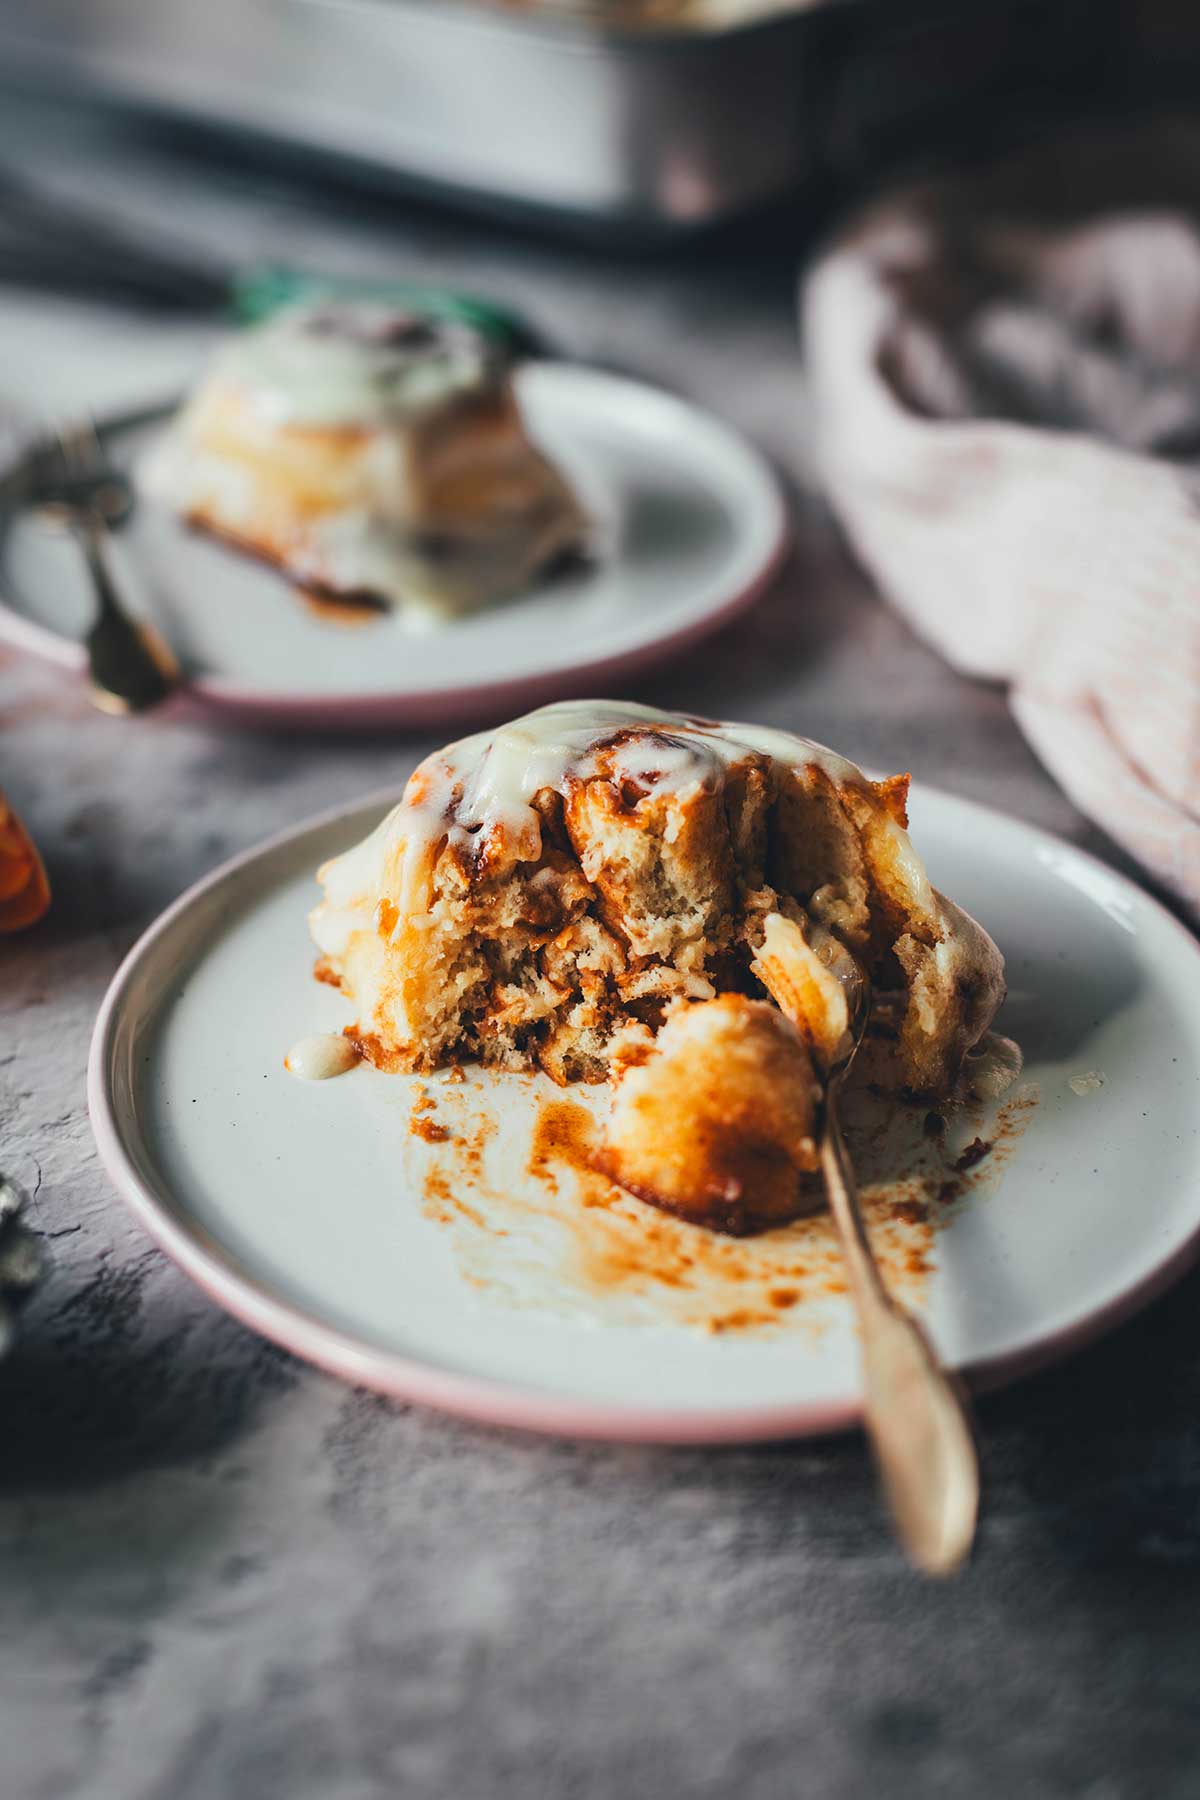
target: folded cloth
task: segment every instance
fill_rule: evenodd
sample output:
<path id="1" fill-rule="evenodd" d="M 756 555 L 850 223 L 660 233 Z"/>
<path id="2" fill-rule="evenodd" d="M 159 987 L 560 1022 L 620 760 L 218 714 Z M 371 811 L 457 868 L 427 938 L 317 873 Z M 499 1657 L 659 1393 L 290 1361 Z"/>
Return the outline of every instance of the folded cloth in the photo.
<path id="1" fill-rule="evenodd" d="M 821 478 L 858 554 L 909 622 L 964 673 L 1007 681 L 1014 713 L 1034 748 L 1069 796 L 1200 917 L 1200 235 L 1186 208 L 1189 194 L 1200 217 L 1200 135 L 1171 129 L 1130 138 L 1063 142 L 1000 168 L 911 188 L 875 202 L 828 246 L 803 283 L 802 320 Z"/>
<path id="2" fill-rule="evenodd" d="M 50 902 L 50 891 L 44 867 L 32 840 L 0 791 L 0 934 L 14 932 L 36 922 L 46 911 Z"/>

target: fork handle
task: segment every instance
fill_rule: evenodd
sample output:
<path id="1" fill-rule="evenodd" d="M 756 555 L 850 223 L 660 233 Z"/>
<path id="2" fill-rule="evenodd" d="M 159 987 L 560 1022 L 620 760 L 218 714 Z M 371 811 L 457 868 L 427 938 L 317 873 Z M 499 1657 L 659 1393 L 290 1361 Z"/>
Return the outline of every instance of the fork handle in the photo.
<path id="1" fill-rule="evenodd" d="M 80 516 L 73 530 L 85 558 L 98 613 L 85 641 L 94 698 L 102 710 L 117 712 L 143 711 L 165 699 L 175 684 L 167 661 L 156 654 L 148 628 L 141 630 L 128 615 L 111 572 L 106 551 L 109 535 L 105 522 L 92 512 Z"/>
<path id="2" fill-rule="evenodd" d="M 979 1473 L 976 1449 L 963 1390 L 941 1365 L 921 1326 L 887 1294 L 867 1236 L 853 1172 L 841 1132 L 836 1079 L 827 1094 L 822 1169 L 860 1327 L 865 1422 L 898 1534 L 912 1562 L 927 1574 L 948 1575 L 966 1559 L 973 1540 L 979 1501 Z"/>
<path id="3" fill-rule="evenodd" d="M 91 512 L 82 515 L 75 529 L 76 537 L 85 558 L 96 604 L 98 620 L 116 616 L 124 619 L 125 611 L 112 575 L 106 550 L 108 535 L 106 525 Z"/>

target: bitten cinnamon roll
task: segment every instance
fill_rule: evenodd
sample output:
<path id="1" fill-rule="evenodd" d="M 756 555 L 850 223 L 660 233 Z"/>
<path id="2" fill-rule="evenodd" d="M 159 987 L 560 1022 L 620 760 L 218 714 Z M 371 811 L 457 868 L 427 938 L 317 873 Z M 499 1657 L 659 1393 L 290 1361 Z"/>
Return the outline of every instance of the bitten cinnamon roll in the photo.
<path id="1" fill-rule="evenodd" d="M 902 1082 L 920 1095 L 945 1095 L 1003 999 L 1003 960 L 986 932 L 932 888 L 906 830 L 906 775 L 875 783 L 842 757 L 810 741 L 758 726 L 716 723 L 627 703 L 591 701 L 555 705 L 436 753 L 414 771 L 402 800 L 367 840 L 318 871 L 326 896 L 310 917 L 320 977 L 337 985 L 357 1009 L 350 1037 L 383 1070 L 424 1070 L 470 1058 L 503 1069 L 541 1068 L 559 1084 L 628 1079 L 617 1095 L 617 1118 L 654 1114 L 649 1085 L 656 1039 L 678 1075 L 693 1067 L 691 1134 L 712 1147 L 711 1168 L 689 1198 L 685 1174 L 674 1186 L 635 1175 L 625 1148 L 614 1152 L 614 1170 L 633 1190 L 722 1229 L 756 1229 L 801 1208 L 799 1176 L 813 1167 L 814 1100 L 839 1027 L 838 984 L 867 978 L 874 993 L 900 996 L 897 1054 Z M 811 954 L 789 963 L 804 978 L 790 1025 L 772 1008 L 756 970 L 798 937 Z M 757 1136 L 745 1075 L 756 1059 L 763 1071 Z M 741 1144 L 718 1145 L 723 1107 Z M 669 1156 L 663 1119 L 650 1129 Z M 689 1103 L 687 1079 L 675 1084 L 680 1106 Z M 744 1172 L 759 1168 L 758 1201 Z"/>

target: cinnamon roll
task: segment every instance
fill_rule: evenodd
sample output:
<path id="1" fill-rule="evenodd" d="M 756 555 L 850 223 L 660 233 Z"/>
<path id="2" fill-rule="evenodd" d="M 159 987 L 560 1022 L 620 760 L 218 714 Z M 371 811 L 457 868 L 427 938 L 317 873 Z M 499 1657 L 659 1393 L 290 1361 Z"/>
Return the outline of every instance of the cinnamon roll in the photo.
<path id="1" fill-rule="evenodd" d="M 519 592 L 554 560 L 584 547 L 588 524 L 565 480 L 529 441 L 515 394 L 511 356 L 499 340 L 462 321 L 361 300 L 293 306 L 226 342 L 195 394 L 142 463 L 140 485 L 196 526 L 280 568 L 299 586 L 327 598 L 374 602 L 398 610 L 411 624 L 428 625 Z"/>

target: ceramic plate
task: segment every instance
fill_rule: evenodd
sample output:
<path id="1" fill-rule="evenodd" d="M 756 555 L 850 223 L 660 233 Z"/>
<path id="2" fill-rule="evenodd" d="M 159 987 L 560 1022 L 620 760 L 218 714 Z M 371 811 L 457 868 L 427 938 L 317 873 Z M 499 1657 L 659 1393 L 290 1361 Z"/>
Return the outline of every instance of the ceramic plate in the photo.
<path id="1" fill-rule="evenodd" d="M 541 1077 L 408 1080 L 363 1067 L 318 1086 L 285 1073 L 283 1055 L 301 1034 L 340 1028 L 349 1012 L 341 996 L 312 982 L 306 922 L 317 862 L 357 839 L 383 812 L 383 800 L 297 830 L 226 866 L 175 904 L 134 948 L 113 982 L 95 1029 L 89 1096 L 99 1148 L 117 1187 L 153 1236 L 221 1305 L 291 1350 L 347 1378 L 478 1418 L 568 1433 L 666 1441 L 716 1441 L 815 1432 L 854 1420 L 860 1405 L 855 1336 L 826 1222 L 818 1218 L 740 1245 L 674 1222 L 609 1189 L 577 1156 L 605 1093 L 554 1089 Z M 1025 1048 L 1025 1069 L 1002 1097 L 938 1119 L 861 1095 L 854 1137 L 870 1196 L 873 1233 L 890 1282 L 926 1320 L 945 1359 L 980 1381 L 996 1381 L 1074 1348 L 1142 1303 L 1192 1258 L 1200 1225 L 1200 948 L 1167 913 L 1132 884 L 1057 839 L 937 791 L 914 791 L 913 828 L 935 881 L 989 925 L 1008 958 L 1010 990 L 1000 1025 Z"/>
<path id="2" fill-rule="evenodd" d="M 717 628 L 756 597 L 777 567 L 787 541 L 786 509 L 765 460 L 732 430 L 675 397 L 627 379 L 567 364 L 526 365 L 518 377 L 521 402 L 533 436 L 570 477 L 597 525 L 598 554 L 589 563 L 546 579 L 527 594 L 431 633 L 412 633 L 390 614 L 347 623 L 345 614 L 313 613 L 278 574 L 186 529 L 162 508 L 143 502 L 119 537 L 118 553 L 131 606 L 154 617 L 182 660 L 193 696 L 262 723 L 307 723 L 327 728 L 437 724 L 483 712 L 510 713 L 566 692 L 611 685 L 616 676 L 648 666 Z M 0 504 L 0 635 L 71 667 L 83 666 L 79 643 L 91 613 L 78 552 L 18 509 L 14 480 Z M 161 423 L 110 429 L 107 437 L 118 460 L 133 464 Z"/>

